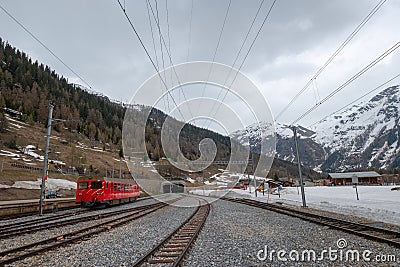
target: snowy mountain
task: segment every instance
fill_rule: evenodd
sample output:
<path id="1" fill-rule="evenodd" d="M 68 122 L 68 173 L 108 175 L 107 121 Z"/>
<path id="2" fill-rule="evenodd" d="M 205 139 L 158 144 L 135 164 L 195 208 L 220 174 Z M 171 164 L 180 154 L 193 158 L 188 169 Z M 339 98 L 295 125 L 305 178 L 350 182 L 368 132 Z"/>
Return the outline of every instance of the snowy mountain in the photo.
<path id="1" fill-rule="evenodd" d="M 312 128 L 316 133 L 313 139 L 324 147 L 328 151 L 328 156 L 321 168 L 327 170 L 333 170 L 337 169 L 342 170 L 352 168 L 398 168 L 400 164 L 400 144 L 399 117 L 400 101 L 400 86 L 392 86 L 379 93 L 367 102 L 352 106 L 339 114 L 332 115 L 316 125 Z"/>
<path id="2" fill-rule="evenodd" d="M 301 141 L 299 143 L 299 151 L 303 165 L 309 166 L 319 172 L 319 168 L 314 168 L 323 164 L 325 160 L 326 154 L 323 147 L 312 139 L 316 132 L 301 126 L 297 126 L 298 137 Z M 288 125 L 278 123 L 275 124 L 276 136 L 276 157 L 285 161 L 294 162 L 296 161 L 296 156 L 294 148 L 293 132 Z M 251 150 L 260 153 L 260 143 L 261 137 L 260 132 L 271 132 L 270 129 L 272 127 L 270 123 L 261 123 L 259 124 L 250 125 L 243 130 L 237 131 L 231 134 L 230 137 L 237 140 L 242 144 L 246 146 L 250 144 Z"/>
<path id="3" fill-rule="evenodd" d="M 342 171 L 352 169 L 381 168 L 398 168 L 400 164 L 400 127 L 399 123 L 400 117 L 399 113 L 400 105 L 400 86 L 392 86 L 379 93 L 367 102 L 355 105 L 339 113 L 332 115 L 315 125 L 310 129 L 297 125 L 299 140 L 299 150 L 302 164 L 319 171 Z M 293 162 L 296 160 L 294 148 L 293 133 L 287 125 L 276 123 L 276 156 L 281 159 Z M 237 139 L 243 144 L 252 144 L 252 149 L 257 151 L 257 127 L 253 125 L 243 130 L 235 132 L 230 137 Z M 270 127 L 270 124 L 261 124 L 261 127 Z"/>

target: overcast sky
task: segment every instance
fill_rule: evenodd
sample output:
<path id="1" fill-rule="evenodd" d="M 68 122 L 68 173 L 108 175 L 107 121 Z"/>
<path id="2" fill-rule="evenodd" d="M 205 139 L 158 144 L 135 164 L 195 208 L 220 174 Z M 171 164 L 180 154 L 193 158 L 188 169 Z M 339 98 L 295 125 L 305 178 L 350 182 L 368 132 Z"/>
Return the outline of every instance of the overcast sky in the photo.
<path id="1" fill-rule="evenodd" d="M 55 1 L 0 0 L 0 4 L 13 15 L 90 84 L 94 90 L 116 100 L 129 101 L 139 86 L 156 73 L 120 8 L 117 1 L 107 0 L 88 1 L 76 0 Z M 248 57 L 242 69 L 243 73 L 256 83 L 268 101 L 273 114 L 277 115 L 296 93 L 301 89 L 378 2 L 370 0 L 278 0 Z M 227 6 L 228 0 L 213 1 L 203 0 L 168 0 L 169 33 L 172 59 L 174 64 L 190 61 L 212 61 Z M 316 80 L 319 97 L 323 98 L 400 40 L 400 0 L 388 0 L 359 33 L 343 50 Z M 400 72 L 400 53 L 396 51 L 314 112 L 299 122 L 306 126 L 354 99 L 363 93 L 388 80 Z M 254 0 L 232 0 L 225 27 L 215 61 L 231 66 L 260 3 Z M 6 41 L 26 52 L 34 59 L 46 64 L 71 81 L 84 84 L 0 9 L 0 36 Z M 145 0 L 126 0 L 126 10 L 151 55 L 155 59 Z M 315 88 L 310 87 L 278 121 L 289 124 L 315 103 Z M 242 60 L 272 2 L 266 0 L 238 62 Z M 166 0 L 157 0 L 162 33 L 167 42 Z M 158 34 L 153 20 L 153 28 L 160 66 L 161 62 Z M 170 65 L 164 54 L 166 67 Z M 400 83 L 398 79 L 390 85 Z M 154 9 L 155 1 L 150 0 Z M 190 17 L 192 21 L 190 31 Z"/>

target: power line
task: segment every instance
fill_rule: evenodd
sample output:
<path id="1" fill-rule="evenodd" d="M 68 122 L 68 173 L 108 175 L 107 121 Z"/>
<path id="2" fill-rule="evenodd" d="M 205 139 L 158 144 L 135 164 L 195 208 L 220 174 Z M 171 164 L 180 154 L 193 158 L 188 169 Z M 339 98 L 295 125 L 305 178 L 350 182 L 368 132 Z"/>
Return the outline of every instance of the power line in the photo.
<path id="1" fill-rule="evenodd" d="M 151 33 L 151 37 L 154 51 L 155 59 L 157 66 L 158 70 L 159 68 L 159 63 L 158 59 L 156 46 L 154 37 L 153 28 L 151 20 L 149 8 L 149 4 L 147 0 L 146 1 L 146 6 L 148 18 Z M 166 110 L 168 109 L 169 111 L 169 100 L 167 104 L 167 100 L 164 98 L 163 97 L 164 106 Z M 160 82 L 160 86 L 162 87 L 163 85 L 161 81 Z"/>
<path id="2" fill-rule="evenodd" d="M 319 102 L 304 113 L 291 123 L 293 125 L 308 115 L 314 110 L 322 104 L 328 100 L 343 89 L 370 69 L 382 60 L 387 56 L 393 52 L 400 46 L 400 42 L 398 42 L 390 48 L 377 58 L 369 64 L 356 74 L 349 79 L 344 83 Z"/>
<path id="3" fill-rule="evenodd" d="M 162 44 L 161 35 L 161 28 L 162 27 L 158 26 L 159 43 L 160 43 L 161 56 L 163 71 L 165 68 L 164 53 Z M 158 7 L 157 0 L 154 0 L 155 4 L 156 14 L 156 25 L 159 25 L 160 23 Z M 164 102 L 166 101 L 167 103 L 168 107 L 166 106 L 165 105 L 166 110 L 170 111 L 170 108 L 168 95 L 166 95 L 166 100 L 165 100 L 164 98 Z M 164 80 L 167 81 L 167 78 L 165 72 L 164 73 Z M 150 0 L 147 0 L 149 5 L 150 5 L 151 8 Z"/>
<path id="4" fill-rule="evenodd" d="M 0 8 L 13 20 L 33 38 L 41 45 L 52 55 L 69 70 L 75 75 L 84 83 L 91 89 L 92 89 L 92 86 L 76 72 L 59 57 L 47 46 L 37 37 L 28 29 L 11 14 L 2 6 L 0 4 Z"/>
<path id="5" fill-rule="evenodd" d="M 149 6 L 148 1 L 146 1 L 146 5 L 147 9 L 148 17 L 151 33 L 152 40 L 153 46 L 155 56 L 156 64 L 157 62 L 157 66 L 159 69 L 159 64 L 157 55 L 157 51 L 154 38 L 153 28 L 150 15 Z"/>
<path id="6" fill-rule="evenodd" d="M 274 6 L 277 1 L 278 0 L 274 0 L 271 5 L 267 13 L 264 18 L 264 19 L 257 32 L 255 37 L 254 38 L 243 59 L 230 85 L 226 91 L 224 96 L 217 108 L 217 109 L 214 114 L 216 114 L 219 110 L 227 95 L 230 90 L 231 85 L 232 86 L 236 79 L 238 74 L 243 66 L 246 60 L 258 37 L 265 24 L 265 23 L 269 17 Z M 211 120 L 207 128 L 210 127 L 211 123 Z"/>
<path id="7" fill-rule="evenodd" d="M 307 127 L 309 128 L 323 121 L 329 117 L 343 110 L 349 106 L 357 102 L 368 95 L 381 88 L 397 78 L 400 77 L 400 73 L 399 73 L 387 81 L 380 85 L 369 91 L 363 95 L 354 100 L 348 104 L 335 111 L 310 125 Z"/>
<path id="8" fill-rule="evenodd" d="M 189 31 L 189 39 L 188 44 L 187 57 L 186 61 L 188 62 L 189 61 L 189 57 L 191 42 L 191 38 L 192 24 L 193 8 L 193 4 L 194 0 L 191 0 L 191 9 L 190 14 Z"/>
<path id="9" fill-rule="evenodd" d="M 220 44 L 222 36 L 226 23 L 227 18 L 230 10 L 232 0 L 229 0 L 227 7 L 222 25 L 218 38 L 217 44 L 213 55 L 211 64 L 207 77 L 207 81 L 208 81 L 212 72 L 215 61 L 216 55 L 218 51 Z M 202 99 L 204 96 L 205 90 L 207 86 L 207 84 L 204 84 L 201 96 Z M 199 103 L 198 109 L 200 109 L 200 105 L 201 106 Z"/>
<path id="10" fill-rule="evenodd" d="M 171 97 L 178 111 L 182 117 L 182 118 L 185 122 L 185 118 L 179 107 L 170 92 L 167 88 L 168 88 L 159 71 L 159 70 L 155 64 L 148 51 L 142 40 L 133 23 L 126 12 L 121 3 L 120 0 L 117 0 L 118 3 L 121 9 L 129 23 L 131 27 L 139 41 L 146 54 L 157 73 L 160 79 L 164 85 L 166 89 L 166 91 Z"/>
<path id="11" fill-rule="evenodd" d="M 168 44 L 168 48 L 171 54 L 171 48 L 170 44 L 171 46 L 170 39 L 170 32 L 169 17 L 168 1 L 169 0 L 165 0 L 166 5 L 165 6 L 166 10 L 166 14 L 167 30 Z"/>
<path id="12" fill-rule="evenodd" d="M 160 42 L 161 56 L 163 69 L 165 69 L 164 55 L 162 43 L 161 34 L 161 30 L 159 16 L 157 0 L 154 0 L 155 4 L 156 14 L 156 23 L 158 27 L 159 41 Z M 151 7 L 150 0 L 148 0 L 150 7 Z M 164 78 L 166 81 L 165 73 L 164 71 Z"/>
<path id="13" fill-rule="evenodd" d="M 169 17 L 168 0 L 165 0 L 166 17 L 167 27 L 167 31 L 168 45 L 168 49 L 172 55 L 171 49 L 171 46 L 170 31 Z M 172 71 L 170 74 L 171 77 L 170 78 L 172 82 Z M 180 101 L 180 96 L 179 99 Z"/>
<path id="14" fill-rule="evenodd" d="M 228 74 L 226 79 L 224 83 L 225 84 L 238 59 L 241 52 L 244 46 L 247 41 L 249 35 L 259 14 L 260 11 L 265 1 L 266 0 L 262 0 L 260 3 L 260 4 L 255 15 L 249 28 L 244 39 L 238 52 L 232 65 L 231 66 L 230 71 Z"/>
<path id="15" fill-rule="evenodd" d="M 363 27 L 372 17 L 381 7 L 386 1 L 387 0 L 381 0 L 370 12 L 345 40 L 324 64 L 316 73 L 307 83 L 290 101 L 278 114 L 275 118 L 275 121 L 282 116 L 282 114 L 286 112 L 288 109 L 298 98 L 312 83 L 325 69 L 334 59 L 343 49 L 354 37 Z"/>
<path id="16" fill-rule="evenodd" d="M 232 65 L 224 82 L 224 86 L 225 85 L 235 65 L 244 46 L 247 41 L 249 35 L 252 29 L 260 11 L 262 6 L 265 1 L 266 0 L 262 0 L 253 19 L 251 24 L 241 45 L 241 46 L 236 56 Z M 220 97 L 222 92 L 223 92 L 222 87 L 219 91 L 217 98 L 217 102 L 218 101 Z M 210 111 L 212 112 L 215 107 L 215 102 Z"/>
<path id="17" fill-rule="evenodd" d="M 164 38 L 161 32 L 159 23 L 156 18 L 153 8 L 150 2 L 149 3 L 150 9 L 152 13 L 153 17 L 153 18 L 156 22 L 158 28 L 160 32 L 160 36 L 163 44 L 166 50 L 166 52 L 169 58 L 169 60 L 175 75 L 178 81 L 179 87 L 184 97 L 185 102 L 187 102 L 186 94 L 184 92 L 182 88 L 180 80 L 175 68 L 170 51 L 169 51 Z M 190 106 L 188 106 L 189 112 L 191 116 L 192 118 L 193 116 L 193 115 L 191 111 Z M 171 93 L 169 91 L 169 95 L 172 97 Z M 166 87 L 167 89 L 167 86 Z M 175 100 L 174 101 L 175 103 Z"/>

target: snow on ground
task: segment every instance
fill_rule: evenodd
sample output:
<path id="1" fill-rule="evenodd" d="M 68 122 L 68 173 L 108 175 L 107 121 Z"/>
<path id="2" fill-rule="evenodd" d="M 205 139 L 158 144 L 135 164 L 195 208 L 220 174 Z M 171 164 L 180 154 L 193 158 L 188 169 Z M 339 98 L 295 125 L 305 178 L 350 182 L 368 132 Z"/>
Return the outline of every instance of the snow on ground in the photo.
<path id="1" fill-rule="evenodd" d="M 56 191 L 60 189 L 66 189 L 68 190 L 77 188 L 76 187 L 76 182 L 68 181 L 70 180 L 49 178 L 47 181 L 47 189 L 50 190 Z M 11 186 L 0 184 L 0 188 L 12 188 L 33 189 L 40 189 L 41 182 L 41 178 L 39 178 L 35 181 L 17 181 L 12 185 Z"/>
<path id="2" fill-rule="evenodd" d="M 348 214 L 373 220 L 385 222 L 400 225 L 400 191 L 396 190 L 392 191 L 393 186 L 358 186 L 359 199 L 357 202 L 355 189 L 351 186 L 322 187 L 305 187 L 306 201 L 308 207 L 323 210 L 344 214 Z M 299 195 L 296 187 L 289 187 L 282 190 L 280 197 L 276 194 L 270 194 L 268 201 L 273 202 L 279 201 L 294 205 L 301 206 L 302 202 L 301 193 Z M 229 196 L 251 198 L 266 202 L 268 197 L 266 193 L 264 197 L 259 191 L 256 199 L 254 195 L 254 188 L 251 188 L 251 195 L 248 190 L 233 189 L 229 191 Z M 205 190 L 205 195 L 216 196 L 222 196 L 228 192 L 227 190 Z M 190 191 L 190 193 L 203 195 L 203 190 Z"/>
<path id="3" fill-rule="evenodd" d="M 80 142 L 77 143 L 79 144 L 74 147 L 81 149 L 89 150 L 97 152 L 104 152 L 104 150 L 95 146 L 93 147 L 89 147 L 86 145 Z"/>
<path id="4" fill-rule="evenodd" d="M 0 150 L 0 156 L 16 157 L 19 157 L 19 155 L 15 153 L 5 150 Z"/>
<path id="5" fill-rule="evenodd" d="M 188 176 L 186 180 L 191 183 L 194 183 L 197 182 L 193 179 L 189 177 Z"/>
<path id="6" fill-rule="evenodd" d="M 30 125 L 26 123 L 18 120 L 14 119 L 7 114 L 5 114 L 6 118 L 10 121 L 20 124 L 27 126 L 28 126 Z"/>
<path id="7" fill-rule="evenodd" d="M 28 155 L 35 158 L 36 159 L 40 161 L 43 161 L 45 157 L 38 154 L 35 152 L 33 151 L 37 148 L 36 147 L 32 145 L 28 145 L 22 149 L 22 152 L 26 155 Z M 50 162 L 66 166 L 66 163 L 61 161 L 50 159 L 49 158 L 49 162 Z M 27 159 L 23 158 L 24 161 L 31 161 L 29 160 L 25 160 Z"/>
<path id="8" fill-rule="evenodd" d="M 212 179 L 216 180 L 211 182 L 209 181 L 205 181 L 204 184 L 209 185 L 224 186 L 228 186 L 228 185 L 232 186 L 237 184 L 236 183 L 241 179 L 247 179 L 248 177 L 246 174 L 231 172 L 229 170 L 221 169 L 217 169 L 221 172 L 213 175 L 208 179 Z M 255 176 L 255 179 L 259 181 L 263 181 L 270 180 L 269 178 Z M 253 177 L 252 174 L 250 178 L 254 178 L 254 175 Z"/>

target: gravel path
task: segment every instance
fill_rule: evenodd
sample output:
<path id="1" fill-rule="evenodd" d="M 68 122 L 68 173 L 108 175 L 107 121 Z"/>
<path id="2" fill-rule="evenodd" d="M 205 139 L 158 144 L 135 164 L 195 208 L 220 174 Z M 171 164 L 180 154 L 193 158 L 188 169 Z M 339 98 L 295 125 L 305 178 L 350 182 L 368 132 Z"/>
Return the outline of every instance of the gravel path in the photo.
<path id="1" fill-rule="evenodd" d="M 203 229 L 185 262 L 184 266 L 195 266 L 199 267 L 206 266 L 292 266 L 398 266 L 400 262 L 400 249 L 396 249 L 388 245 L 375 242 L 342 232 L 287 216 L 245 205 L 220 200 L 213 203 L 211 212 Z M 290 250 L 297 250 L 301 255 L 304 250 L 314 250 L 317 254 L 317 258 L 321 256 L 321 251 L 330 247 L 334 250 L 338 250 L 337 242 L 339 238 L 346 239 L 348 246 L 338 251 L 337 256 L 342 250 L 343 260 L 331 261 L 328 254 L 324 254 L 323 260 L 317 261 L 308 261 L 306 256 L 304 261 L 290 261 L 289 254 Z M 258 251 L 265 249 L 266 245 L 268 249 L 268 254 L 273 250 L 277 251 L 282 249 L 286 251 L 286 255 L 281 256 L 289 261 L 279 261 L 275 251 L 271 261 L 268 257 L 261 261 L 257 256 Z M 386 263 L 372 262 L 377 254 L 386 255 L 390 254 L 396 256 L 398 262 Z M 360 250 L 360 261 L 345 261 L 347 250 Z M 373 252 L 370 254 L 371 262 L 367 262 L 362 260 L 362 252 L 367 249 Z M 292 259 L 297 255 L 293 251 Z M 263 258 L 264 253 L 258 255 Z"/>

